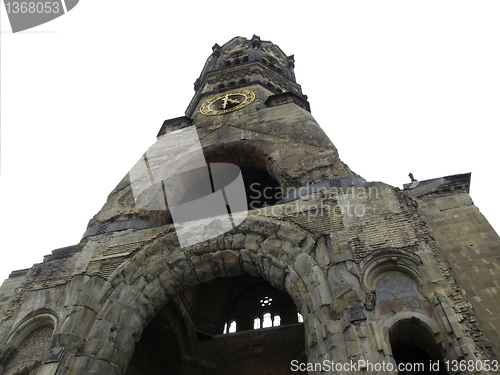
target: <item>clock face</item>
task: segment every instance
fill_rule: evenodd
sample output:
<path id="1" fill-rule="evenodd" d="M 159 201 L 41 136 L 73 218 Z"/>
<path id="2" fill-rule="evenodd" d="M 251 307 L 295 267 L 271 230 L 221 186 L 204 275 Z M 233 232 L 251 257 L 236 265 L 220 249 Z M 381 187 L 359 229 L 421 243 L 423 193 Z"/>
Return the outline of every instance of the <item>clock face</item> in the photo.
<path id="1" fill-rule="evenodd" d="M 236 111 L 248 105 L 255 99 L 255 95 L 253 92 L 246 90 L 237 90 L 218 95 L 208 100 L 201 105 L 200 112 L 204 115 L 212 116 L 215 115 L 220 115 L 231 112 Z"/>

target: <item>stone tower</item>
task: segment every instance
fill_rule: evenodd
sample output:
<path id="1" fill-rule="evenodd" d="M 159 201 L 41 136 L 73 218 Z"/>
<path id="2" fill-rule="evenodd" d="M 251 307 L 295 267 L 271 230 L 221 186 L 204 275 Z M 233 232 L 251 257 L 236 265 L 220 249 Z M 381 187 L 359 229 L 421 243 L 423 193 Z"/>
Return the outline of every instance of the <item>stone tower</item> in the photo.
<path id="1" fill-rule="evenodd" d="M 0 288 L 0 374 L 20 374 L 228 374 L 351 373 L 361 371 L 396 374 L 396 364 L 431 365 L 441 373 L 494 372 L 500 345 L 500 307 L 495 298 L 500 285 L 500 238 L 469 199 L 470 174 L 411 182 L 403 190 L 378 182 L 367 182 L 348 168 L 339 158 L 338 152 L 311 115 L 308 101 L 294 77 L 294 57 L 285 55 L 277 45 L 254 36 L 250 39 L 236 37 L 222 46 L 215 44 L 195 85 L 195 94 L 183 116 L 165 121 L 151 147 L 110 194 L 104 207 L 91 219 L 80 243 L 54 251 L 30 269 L 14 271 Z"/>

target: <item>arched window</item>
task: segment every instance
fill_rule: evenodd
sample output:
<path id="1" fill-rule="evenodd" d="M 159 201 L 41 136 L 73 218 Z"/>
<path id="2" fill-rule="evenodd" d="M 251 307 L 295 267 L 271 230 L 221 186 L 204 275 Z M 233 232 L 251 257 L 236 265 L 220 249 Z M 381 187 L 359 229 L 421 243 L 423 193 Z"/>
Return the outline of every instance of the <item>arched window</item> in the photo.
<path id="1" fill-rule="evenodd" d="M 291 297 L 286 293 L 274 287 L 264 279 L 247 275 L 232 277 L 222 277 L 187 288 L 178 297 L 182 304 L 186 319 L 191 325 L 190 334 L 185 335 L 183 341 L 178 344 L 181 349 L 186 348 L 186 367 L 193 366 L 192 371 L 157 371 L 130 373 L 125 375 L 137 375 L 159 373 L 210 373 L 216 375 L 230 375 L 238 373 L 252 374 L 257 373 L 282 374 L 290 374 L 290 364 L 293 359 L 305 363 L 305 329 L 303 324 L 297 324 L 297 309 Z M 217 368 L 208 367 L 204 369 L 199 366 L 212 363 L 217 363 Z M 154 346 L 151 351 L 153 360 L 157 352 Z M 275 328 L 263 329 L 264 325 Z"/>
<path id="2" fill-rule="evenodd" d="M 21 373 L 35 371 L 44 360 L 50 348 L 51 339 L 57 323 L 57 317 L 50 313 L 41 313 L 30 318 L 25 321 L 16 328 L 7 341 L 7 345 L 13 349 L 13 356 L 6 365 L 4 371 L 10 370 L 17 368 Z"/>
<path id="3" fill-rule="evenodd" d="M 261 318 L 259 317 L 255 317 L 254 320 L 254 327 L 252 328 L 256 329 L 260 329 L 261 327 Z"/>
<path id="4" fill-rule="evenodd" d="M 260 308 L 256 309 L 265 309 L 263 315 L 259 317 L 254 318 L 254 329 L 274 327 L 280 326 L 281 322 L 281 316 L 277 313 L 271 314 L 271 312 L 267 311 L 273 304 L 273 298 L 266 296 L 259 300 Z"/>
<path id="5" fill-rule="evenodd" d="M 280 315 L 278 314 L 276 314 L 273 319 L 273 324 L 271 324 L 275 327 L 280 326 L 281 320 Z"/>
<path id="6" fill-rule="evenodd" d="M 269 313 L 265 313 L 263 316 L 262 328 L 267 328 L 272 327 L 272 322 L 271 313 L 267 312 Z"/>
<path id="7" fill-rule="evenodd" d="M 276 179 L 271 173 L 272 170 L 268 169 L 267 161 L 261 149 L 251 144 L 244 145 L 238 144 L 227 146 L 222 149 L 214 148 L 210 150 L 204 150 L 207 163 L 229 163 L 238 166 L 240 169 L 245 189 L 248 211 L 277 204 L 283 197 L 284 191 Z"/>
<path id="8" fill-rule="evenodd" d="M 432 332 L 425 327 L 424 324 L 415 324 L 416 319 L 408 319 L 397 322 L 390 330 L 390 342 L 395 362 L 404 369 L 409 369 L 405 370 L 399 371 L 399 375 L 408 374 L 446 374 L 443 363 L 439 363 L 443 359 L 442 351 L 435 341 Z M 441 371 L 431 371 L 434 369 Z"/>
<path id="9" fill-rule="evenodd" d="M 231 278 L 217 279 L 185 290 L 183 299 L 193 315 L 192 319 L 198 331 L 203 332 L 209 335 L 246 331 L 268 327 L 284 326 L 298 323 L 297 309 L 292 299 L 285 293 L 275 288 L 265 280 L 245 275 Z"/>

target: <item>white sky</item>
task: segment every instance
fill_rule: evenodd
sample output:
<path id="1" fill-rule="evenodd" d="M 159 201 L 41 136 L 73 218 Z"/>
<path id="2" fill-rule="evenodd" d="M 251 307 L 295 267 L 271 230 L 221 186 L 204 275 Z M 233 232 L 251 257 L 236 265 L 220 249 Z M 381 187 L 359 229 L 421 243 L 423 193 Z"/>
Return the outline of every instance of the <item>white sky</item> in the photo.
<path id="1" fill-rule="evenodd" d="M 165 119 L 182 116 L 194 92 L 193 86 L 215 42 L 221 45 L 237 35 L 249 38 L 256 34 L 279 45 L 287 55 L 295 54 L 297 80 L 309 98 L 313 115 L 339 150 L 342 160 L 367 180 L 384 182 L 400 187 L 409 181 L 408 172 L 421 180 L 472 171 L 471 197 L 495 228 L 500 228 L 500 218 L 496 189 L 500 184 L 498 168 L 498 129 L 500 122 L 500 1 L 401 1 L 231 2 L 224 6 L 217 2 L 185 1 L 180 2 L 112 0 L 101 1 L 83 0 L 72 10 L 58 19 L 25 32 L 12 34 L 3 4 L 1 10 L 1 163 L 0 188 L 0 283 L 13 270 L 31 267 L 54 249 L 79 243 L 90 218 L 100 210 L 108 195 L 151 144 Z"/>

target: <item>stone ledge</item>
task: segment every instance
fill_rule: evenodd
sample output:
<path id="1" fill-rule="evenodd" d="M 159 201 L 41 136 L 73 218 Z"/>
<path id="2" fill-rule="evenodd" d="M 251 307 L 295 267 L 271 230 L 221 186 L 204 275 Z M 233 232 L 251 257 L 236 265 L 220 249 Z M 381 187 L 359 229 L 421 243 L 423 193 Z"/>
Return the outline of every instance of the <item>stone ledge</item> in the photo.
<path id="1" fill-rule="evenodd" d="M 8 278 L 13 278 L 27 275 L 30 269 L 29 267 L 28 269 L 24 269 L 18 270 L 13 271 L 10 273 Z"/>
<path id="2" fill-rule="evenodd" d="M 296 94 L 292 92 L 285 92 L 279 94 L 273 95 L 268 97 L 265 103 L 268 107 L 273 107 L 285 104 L 293 103 L 306 110 L 311 113 L 309 102 L 303 97 L 301 97 Z"/>
<path id="3" fill-rule="evenodd" d="M 434 193 L 444 193 L 442 192 L 454 193 L 458 192 L 461 193 L 465 192 L 469 193 L 470 185 L 471 173 L 465 173 L 467 174 L 462 174 L 447 176 L 439 178 L 421 181 L 415 181 L 409 184 L 403 184 L 404 190 L 409 192 L 413 197 L 417 198 Z"/>
<path id="4" fill-rule="evenodd" d="M 170 119 L 165 120 L 162 125 L 159 132 L 158 131 L 157 137 L 163 136 L 164 135 L 168 132 L 169 132 L 183 128 L 191 125 L 192 123 L 192 119 L 186 116 L 181 116 L 181 117 Z"/>

